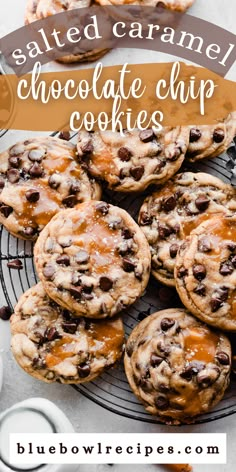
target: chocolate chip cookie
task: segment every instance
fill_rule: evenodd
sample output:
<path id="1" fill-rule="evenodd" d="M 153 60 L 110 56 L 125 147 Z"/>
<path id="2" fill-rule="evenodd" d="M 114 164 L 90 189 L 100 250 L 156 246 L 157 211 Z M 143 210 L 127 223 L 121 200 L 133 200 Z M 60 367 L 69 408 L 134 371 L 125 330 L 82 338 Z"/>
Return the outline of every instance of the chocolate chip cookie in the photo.
<path id="1" fill-rule="evenodd" d="M 204 173 L 185 172 L 178 174 L 163 187 L 146 198 L 140 210 L 139 217 L 139 224 L 145 235 L 149 243 L 152 257 L 152 272 L 155 278 L 165 284 L 171 286 L 175 286 L 174 274 L 173 274 L 177 254 L 181 241 L 187 237 L 194 228 L 207 219 L 213 214 L 218 213 L 224 213 L 230 209 L 236 211 L 236 192 L 231 186 L 226 184 L 219 179 L 211 175 Z"/>
<path id="2" fill-rule="evenodd" d="M 236 133 L 236 112 L 232 112 L 232 113 L 228 115 L 226 119 L 217 123 L 213 125 L 209 125 L 193 126 L 190 127 L 190 138 L 189 145 L 186 156 L 192 163 L 200 159 L 205 158 L 212 158 L 218 156 L 222 153 L 228 148 L 234 137 Z"/>
<path id="3" fill-rule="evenodd" d="M 83 170 L 78 162 L 75 151 L 75 146 L 71 143 L 58 138 L 44 137 L 31 139 L 16 144 L 0 155 L 0 221 L 10 233 L 20 238 L 35 240 L 42 229 L 59 210 L 74 206 L 80 202 L 92 199 L 98 199 L 101 195 L 101 188 L 94 180 L 89 178 L 85 170 Z"/>
<path id="4" fill-rule="evenodd" d="M 182 309 L 169 309 L 152 314 L 135 327 L 127 342 L 125 358 L 125 370 L 132 390 L 145 407 L 148 412 L 159 416 L 162 421 L 168 424 L 188 423 L 193 422 L 196 416 L 206 412 L 220 401 L 229 383 L 229 379 L 231 360 L 231 349 L 230 342 L 223 334 L 211 331 L 208 327 L 197 320 Z"/>
<path id="5" fill-rule="evenodd" d="M 149 184 L 161 184 L 165 182 L 177 172 L 183 161 L 187 149 L 189 137 L 189 132 L 187 127 L 178 127 L 174 128 L 163 128 L 161 132 L 155 133 L 151 128 L 143 131 L 135 130 L 131 132 L 124 130 L 123 133 L 108 131 L 103 132 L 97 131 L 91 133 L 84 131 L 80 132 L 78 136 L 78 156 L 83 165 L 87 165 L 88 172 L 94 177 L 105 180 L 108 184 L 109 188 L 117 191 L 126 192 L 140 191 L 145 189 Z"/>
<path id="6" fill-rule="evenodd" d="M 29 24 L 37 20 L 47 18 L 55 14 L 60 13 L 71 10 L 82 8 L 86 8 L 92 5 L 92 0 L 28 0 L 25 16 L 25 24 Z M 110 50 L 106 48 L 102 49 L 94 49 L 89 51 L 85 48 L 84 52 L 76 53 L 71 54 L 68 49 L 68 54 L 62 57 L 58 58 L 57 57 L 57 61 L 64 63 L 83 62 L 95 61 L 101 57 Z M 106 30 L 110 31 L 109 24 Z M 81 39 L 80 46 L 82 46 L 83 42 Z M 81 18 L 81 22 L 83 23 L 83 18 Z M 67 46 L 70 48 L 71 44 Z M 83 26 L 81 24 L 81 29 Z"/>
<path id="7" fill-rule="evenodd" d="M 124 308 L 135 302 L 137 298 L 141 296 L 148 282 L 150 271 L 150 251 L 145 236 L 129 214 L 125 210 L 108 204 L 104 202 L 92 202 L 81 203 L 74 209 L 62 211 L 52 219 L 39 236 L 35 246 L 35 262 L 39 277 L 48 295 L 60 305 L 75 312 L 77 316 L 84 316 L 90 318 L 104 318 L 113 316 Z"/>
<path id="8" fill-rule="evenodd" d="M 12 346 L 12 351 L 18 364 L 30 375 L 46 382 L 79 383 L 90 381 L 99 375 L 106 369 L 112 366 L 121 357 L 124 339 L 124 330 L 121 318 L 117 318 L 107 321 L 91 321 L 74 317 L 72 313 L 65 310 L 49 299 L 41 284 L 41 282 L 27 291 L 20 299 L 11 318 Z"/>
<path id="9" fill-rule="evenodd" d="M 211 219 L 197 227 L 182 245 L 177 256 L 175 271 L 176 287 L 180 297 L 186 308 L 199 318 L 204 321 L 213 326 L 225 330 L 236 331 L 236 217 L 220 216 Z"/>
<path id="10" fill-rule="evenodd" d="M 154 7 L 156 6 L 160 6 L 171 10 L 180 11 L 184 11 L 188 9 L 194 2 L 194 0 L 164 0 L 160 1 L 154 0 L 97 0 L 95 1 L 101 5 L 131 5 L 150 6 Z"/>

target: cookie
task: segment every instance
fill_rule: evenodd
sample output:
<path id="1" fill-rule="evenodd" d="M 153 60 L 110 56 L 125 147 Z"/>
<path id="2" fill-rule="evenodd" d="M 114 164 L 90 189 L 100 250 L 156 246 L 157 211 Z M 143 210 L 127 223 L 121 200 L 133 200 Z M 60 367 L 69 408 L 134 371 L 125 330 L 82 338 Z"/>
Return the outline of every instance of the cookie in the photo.
<path id="1" fill-rule="evenodd" d="M 82 8 L 86 8 L 90 7 L 92 3 L 91 0 L 28 0 L 25 15 L 25 25 L 29 24 L 37 20 L 47 18 L 55 14 L 76 9 Z M 96 49 L 88 51 L 86 50 L 77 54 L 71 54 L 70 51 L 65 51 L 66 55 L 57 59 L 58 62 L 67 63 L 96 61 L 109 51 L 109 49 L 105 48 L 103 49 Z M 107 29 L 110 33 L 110 28 L 107 22 Z M 80 48 L 83 42 L 81 41 Z"/>
<path id="2" fill-rule="evenodd" d="M 233 139 L 236 134 L 236 112 L 231 112 L 224 121 L 220 121 L 216 124 L 212 125 L 190 126 L 190 136 L 189 145 L 186 156 L 192 163 L 200 159 L 207 158 L 212 158 L 218 156 L 225 151 L 229 146 Z"/>
<path id="3" fill-rule="evenodd" d="M 200 319 L 215 327 L 225 330 L 236 331 L 236 215 L 229 217 L 215 217 L 206 222 L 202 223 L 195 231 L 193 231 L 181 248 L 177 257 L 175 271 L 176 287 L 180 297 L 187 309 Z"/>
<path id="4" fill-rule="evenodd" d="M 150 271 L 150 252 L 145 236 L 129 214 L 120 208 L 101 202 L 90 202 L 81 203 L 74 209 L 62 211 L 52 219 L 39 236 L 35 246 L 35 261 L 38 274 L 48 295 L 60 305 L 76 313 L 76 315 L 99 319 L 113 316 L 124 308 L 135 302 L 143 293 L 148 282 Z"/>
<path id="5" fill-rule="evenodd" d="M 125 370 L 130 385 L 134 393 L 143 404 L 148 412 L 159 416 L 160 420 L 168 424 L 188 423 L 193 422 L 197 415 L 205 413 L 220 401 L 229 383 L 231 359 L 231 348 L 229 340 L 222 334 L 211 331 L 208 327 L 191 316 L 184 309 L 168 309 L 153 314 L 142 321 L 132 332 L 127 343 L 125 357 Z"/>
<path id="6" fill-rule="evenodd" d="M 104 6 L 107 5 L 127 5 L 129 6 L 136 5 L 153 7 L 158 6 L 172 10 L 179 11 L 186 11 L 194 2 L 194 0 L 164 0 L 160 1 L 154 0 L 96 0 L 99 4 Z"/>
<path id="7" fill-rule="evenodd" d="M 229 209 L 236 211 L 236 192 L 231 186 L 226 184 L 219 179 L 211 175 L 204 173 L 185 172 L 178 174 L 163 187 L 146 198 L 140 210 L 139 217 L 139 224 L 145 235 L 150 246 L 152 261 L 152 272 L 155 278 L 166 285 L 175 286 L 174 274 L 174 270 L 177 252 L 182 241 L 188 236 L 191 231 L 213 214 L 218 213 L 224 213 Z"/>
<path id="8" fill-rule="evenodd" d="M 79 383 L 90 381 L 99 375 L 106 369 L 110 367 L 121 358 L 124 339 L 124 330 L 121 318 L 106 321 L 89 321 L 82 318 L 75 318 L 72 313 L 63 309 L 49 299 L 40 282 L 22 295 L 15 308 L 14 313 L 11 318 L 12 351 L 17 362 L 27 373 L 38 379 L 46 382 Z"/>
<path id="9" fill-rule="evenodd" d="M 87 176 L 86 171 L 82 169 L 76 158 L 75 146 L 71 143 L 58 138 L 44 137 L 31 139 L 16 144 L 0 155 L 0 221 L 12 235 L 24 239 L 35 240 L 42 229 L 57 212 L 68 207 L 72 207 L 83 201 L 100 198 L 101 194 L 100 186 Z"/>
<path id="10" fill-rule="evenodd" d="M 140 191 L 145 189 L 149 184 L 161 184 L 165 182 L 175 174 L 179 169 L 184 159 L 188 144 L 189 136 L 189 132 L 187 127 L 180 127 L 172 128 L 163 128 L 161 132 L 155 133 L 151 128 L 144 131 L 135 130 L 131 132 L 124 130 L 123 135 L 119 132 L 105 131 L 106 132 L 95 131 L 93 134 L 85 131 L 80 132 L 78 136 L 78 156 L 83 165 L 87 165 L 88 171 L 93 177 L 104 180 L 108 183 L 109 188 L 117 191 L 126 192 Z"/>

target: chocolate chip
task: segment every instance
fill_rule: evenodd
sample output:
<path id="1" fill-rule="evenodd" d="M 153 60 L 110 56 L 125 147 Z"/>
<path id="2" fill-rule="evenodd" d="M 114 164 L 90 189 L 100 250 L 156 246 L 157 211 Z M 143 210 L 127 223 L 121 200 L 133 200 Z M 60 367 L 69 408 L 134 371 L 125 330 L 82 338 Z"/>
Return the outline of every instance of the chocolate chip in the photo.
<path id="1" fill-rule="evenodd" d="M 21 270 L 23 268 L 23 264 L 22 264 L 21 260 L 17 259 L 13 259 L 15 260 L 12 260 L 7 263 L 7 267 L 11 269 Z"/>
<path id="2" fill-rule="evenodd" d="M 218 299 L 219 297 L 221 301 L 226 301 L 228 297 L 229 292 L 229 288 L 224 286 L 223 286 L 218 289 L 217 293 Z"/>
<path id="3" fill-rule="evenodd" d="M 0 191 L 4 188 L 5 184 L 5 182 L 3 178 L 0 178 Z"/>
<path id="4" fill-rule="evenodd" d="M 81 250 L 77 252 L 75 256 L 75 261 L 79 264 L 87 263 L 89 260 L 89 255 L 86 250 Z"/>
<path id="5" fill-rule="evenodd" d="M 24 228 L 21 232 L 23 236 L 31 238 L 29 237 L 31 237 L 35 235 L 37 231 L 37 229 L 32 227 L 27 227 L 25 228 Z"/>
<path id="6" fill-rule="evenodd" d="M 73 208 L 76 204 L 77 203 L 78 203 L 76 195 L 72 194 L 73 195 L 69 195 L 62 200 L 63 205 L 64 205 L 69 208 Z"/>
<path id="7" fill-rule="evenodd" d="M 195 264 L 193 267 L 193 274 L 196 280 L 197 279 L 199 281 L 203 280 L 206 276 L 206 269 L 204 265 L 200 264 Z"/>
<path id="8" fill-rule="evenodd" d="M 135 263 L 131 260 L 127 258 L 124 258 L 122 263 L 122 267 L 125 272 L 130 272 L 134 271 L 135 267 Z"/>
<path id="9" fill-rule="evenodd" d="M 222 351 L 221 351 L 217 353 L 215 357 L 216 357 L 216 358 L 222 366 L 223 365 L 230 365 L 230 359 L 227 353 L 226 353 Z"/>
<path id="10" fill-rule="evenodd" d="M 134 347 L 133 343 L 129 342 L 128 342 L 126 346 L 126 352 L 129 357 L 131 357 L 133 353 Z"/>
<path id="11" fill-rule="evenodd" d="M 45 331 L 44 336 L 44 340 L 49 341 L 49 342 L 59 338 L 61 338 L 61 334 L 60 336 L 56 328 L 54 327 L 50 327 L 52 328 L 47 328 Z"/>
<path id="12" fill-rule="evenodd" d="M 12 312 L 9 306 L 2 306 L 0 309 L 0 319 L 4 320 L 5 321 L 9 320 L 12 314 Z"/>
<path id="13" fill-rule="evenodd" d="M 96 210 L 102 214 L 104 216 L 108 214 L 109 210 L 109 206 L 108 204 L 104 202 L 101 202 L 96 205 Z"/>
<path id="14" fill-rule="evenodd" d="M 232 252 L 234 252 L 236 249 L 236 244 L 232 242 L 231 242 L 227 244 L 227 248 Z"/>
<path id="15" fill-rule="evenodd" d="M 163 410 L 167 409 L 169 405 L 169 401 L 167 397 L 163 396 L 159 396 L 155 398 L 155 404 L 157 408 L 157 409 L 162 410 Z"/>
<path id="16" fill-rule="evenodd" d="M 140 224 L 143 225 L 151 225 L 153 220 L 153 217 L 151 216 L 146 212 L 142 212 L 140 215 Z"/>
<path id="17" fill-rule="evenodd" d="M 46 361 L 39 356 L 37 357 L 35 357 L 32 361 L 32 367 L 35 369 L 45 369 L 47 367 L 46 362 Z"/>
<path id="18" fill-rule="evenodd" d="M 99 282 L 99 287 L 100 287 L 102 291 L 106 292 L 110 290 L 113 286 L 113 281 L 109 278 L 105 276 L 101 276 L 103 277 L 100 277 Z"/>
<path id="19" fill-rule="evenodd" d="M 195 293 L 200 296 L 205 296 L 206 292 L 206 286 L 203 284 L 201 283 L 199 284 L 195 287 L 194 292 Z"/>
<path id="20" fill-rule="evenodd" d="M 70 257 L 67 255 L 62 255 L 58 257 L 57 258 L 56 260 L 57 264 L 67 266 L 71 265 L 70 264 Z"/>
<path id="21" fill-rule="evenodd" d="M 10 156 L 18 156 L 24 153 L 25 149 L 24 145 L 18 144 L 10 148 L 9 152 Z"/>
<path id="22" fill-rule="evenodd" d="M 162 200 L 161 205 L 161 210 L 166 211 L 164 212 L 168 212 L 173 211 L 176 206 L 176 201 L 174 196 L 170 196 Z"/>
<path id="23" fill-rule="evenodd" d="M 79 192 L 81 188 L 80 186 L 80 182 L 77 181 L 77 182 L 72 183 L 70 187 L 70 194 L 75 194 Z"/>
<path id="24" fill-rule="evenodd" d="M 59 135 L 59 138 L 63 140 L 68 141 L 70 140 L 70 132 L 68 131 L 61 131 Z"/>
<path id="25" fill-rule="evenodd" d="M 26 191 L 26 198 L 29 202 L 34 203 L 35 203 L 39 200 L 40 196 L 40 192 L 34 189 L 28 189 L 30 190 Z"/>
<path id="26" fill-rule="evenodd" d="M 44 277 L 48 280 L 52 280 L 55 274 L 55 270 L 53 266 L 49 263 L 43 268 L 43 272 L 42 270 Z"/>
<path id="27" fill-rule="evenodd" d="M 33 178 L 38 178 L 42 176 L 43 174 L 43 168 L 36 162 L 30 167 L 29 171 L 29 175 Z"/>
<path id="28" fill-rule="evenodd" d="M 89 376 L 91 371 L 90 367 L 87 363 L 83 363 L 78 366 L 78 373 L 80 378 L 85 378 Z"/>
<path id="29" fill-rule="evenodd" d="M 212 249 L 210 240 L 206 237 L 204 237 L 200 239 L 198 243 L 198 250 L 201 252 L 206 253 L 211 251 L 211 249 Z"/>
<path id="30" fill-rule="evenodd" d="M 146 129 L 148 130 L 144 130 L 139 133 L 139 137 L 142 142 L 146 143 L 153 140 L 155 137 L 154 131 L 151 129 Z"/>
<path id="31" fill-rule="evenodd" d="M 91 140 L 89 140 L 89 141 L 81 146 L 81 150 L 83 153 L 84 154 L 89 154 L 93 153 L 94 149 L 94 147 Z"/>
<path id="32" fill-rule="evenodd" d="M 139 165 L 141 166 L 132 167 L 130 170 L 130 173 L 132 177 L 133 177 L 135 181 L 139 181 L 142 177 L 144 173 L 144 169 L 145 170 L 143 165 Z"/>
<path id="33" fill-rule="evenodd" d="M 190 131 L 190 143 L 192 143 L 197 141 L 201 138 L 202 134 L 201 131 L 197 128 L 192 128 Z"/>
<path id="34" fill-rule="evenodd" d="M 197 381 L 201 388 L 207 388 L 211 385 L 216 381 L 220 374 L 220 371 L 216 366 L 208 373 L 205 371 L 204 370 L 197 375 Z"/>
<path id="35" fill-rule="evenodd" d="M 37 163 L 42 161 L 42 160 L 46 155 L 46 150 L 44 149 L 34 149 L 29 152 L 28 157 L 31 162 L 33 162 Z M 34 177 L 38 177 L 38 175 L 31 175 Z M 40 168 L 41 170 L 41 167 Z M 33 171 L 34 173 L 34 170 Z"/>
<path id="36" fill-rule="evenodd" d="M 164 360 L 163 358 L 159 356 L 154 353 L 152 353 L 150 359 L 150 365 L 155 368 L 156 367 L 158 367 Z"/>
<path id="37" fill-rule="evenodd" d="M 158 227 L 158 231 L 159 237 L 160 239 L 164 239 L 169 236 L 172 232 L 172 229 L 169 227 L 163 224 L 161 224 L 159 223 Z"/>
<path id="38" fill-rule="evenodd" d="M 167 318 L 163 318 L 160 324 L 160 326 L 163 331 L 167 331 L 168 330 L 175 325 L 175 320 L 173 319 Z"/>
<path id="39" fill-rule="evenodd" d="M 197 361 L 194 361 L 188 364 L 185 368 L 179 375 L 183 378 L 188 381 L 191 381 L 192 377 L 196 375 L 202 370 L 205 368 L 205 364 Z"/>
<path id="40" fill-rule="evenodd" d="M 169 248 L 169 253 L 171 258 L 175 258 L 178 252 L 179 246 L 178 244 L 172 244 Z"/>
<path id="41" fill-rule="evenodd" d="M 69 290 L 70 293 L 75 299 L 80 300 L 82 295 L 82 288 L 81 286 L 77 287 L 76 286 L 72 286 Z"/>
<path id="42" fill-rule="evenodd" d="M 77 331 L 77 324 L 72 322 L 70 322 L 66 321 L 68 322 L 63 322 L 62 325 L 63 330 L 68 333 L 73 334 Z"/>
<path id="43" fill-rule="evenodd" d="M 0 213 L 7 218 L 13 211 L 13 208 L 7 205 L 2 204 L 4 205 L 0 206 Z"/>
<path id="44" fill-rule="evenodd" d="M 138 382 L 138 386 L 142 388 L 142 390 L 146 392 L 150 392 L 152 389 L 151 382 L 144 378 L 141 378 Z"/>
<path id="45" fill-rule="evenodd" d="M 218 129 L 214 130 L 213 136 L 213 140 L 215 143 L 219 143 L 223 142 L 223 141 L 225 138 L 225 134 L 223 130 L 221 129 Z"/>
<path id="46" fill-rule="evenodd" d="M 14 168 L 18 169 L 20 165 L 21 161 L 21 159 L 20 158 L 16 156 L 13 156 L 9 158 L 9 163 L 12 168 Z"/>
<path id="47" fill-rule="evenodd" d="M 214 296 L 210 301 L 211 310 L 214 314 L 214 312 L 218 311 L 218 309 L 222 307 L 223 303 L 220 297 Z"/>
<path id="48" fill-rule="evenodd" d="M 182 278 L 186 276 L 187 274 L 188 276 L 188 270 L 184 267 L 183 266 L 179 268 L 177 273 L 177 277 L 180 278 Z"/>
<path id="49" fill-rule="evenodd" d="M 59 187 L 60 183 L 59 178 L 58 180 L 57 176 L 53 175 L 51 175 L 48 180 L 49 186 L 54 189 L 57 189 Z"/>
<path id="50" fill-rule="evenodd" d="M 231 262 L 229 261 L 225 261 L 220 264 L 220 268 L 219 271 L 221 275 L 226 276 L 232 274 L 234 270 L 234 268 Z"/>
<path id="51" fill-rule="evenodd" d="M 166 152 L 166 159 L 173 161 L 177 160 L 181 153 L 182 153 L 182 149 L 180 147 L 176 146 L 175 145 L 174 149 L 168 150 Z"/>
<path id="52" fill-rule="evenodd" d="M 198 210 L 201 211 L 205 211 L 208 207 L 210 203 L 210 199 L 206 196 L 205 195 L 201 195 L 195 200 L 195 204 Z"/>
<path id="53" fill-rule="evenodd" d="M 127 228 L 123 228 L 121 233 L 123 238 L 126 240 L 128 240 L 132 238 L 133 237 L 133 233 Z"/>
<path id="54" fill-rule="evenodd" d="M 133 154 L 132 154 L 131 150 L 130 150 L 126 147 L 121 147 L 118 151 L 118 157 L 119 157 L 121 161 L 125 162 L 129 161 Z"/>
<path id="55" fill-rule="evenodd" d="M 9 182 L 13 184 L 18 182 L 20 179 L 20 174 L 19 170 L 15 169 L 9 169 L 7 172 L 7 177 L 9 181 Z"/>

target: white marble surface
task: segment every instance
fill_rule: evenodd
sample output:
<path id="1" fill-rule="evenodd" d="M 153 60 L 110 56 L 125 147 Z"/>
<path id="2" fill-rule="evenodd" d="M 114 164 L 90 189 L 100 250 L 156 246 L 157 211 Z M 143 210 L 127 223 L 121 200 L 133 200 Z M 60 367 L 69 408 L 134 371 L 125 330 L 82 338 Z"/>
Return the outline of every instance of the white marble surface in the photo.
<path id="1" fill-rule="evenodd" d="M 226 432 L 228 439 L 228 460 L 227 465 L 194 465 L 194 472 L 232 472 L 235 468 L 236 432 L 236 416 L 231 416 L 221 420 L 199 426 L 186 426 L 181 428 L 152 425 L 124 418 L 109 412 L 91 402 L 68 386 L 43 384 L 26 375 L 15 363 L 9 350 L 9 334 L 8 323 L 0 322 L 0 347 L 2 354 L 4 369 L 3 389 L 0 395 L 0 411 L 2 411 L 15 403 L 30 397 L 43 397 L 53 401 L 67 414 L 77 432 L 105 432 L 138 432 L 142 433 L 163 432 L 175 432 L 179 434 L 186 432 L 195 432 L 199 433 L 212 432 Z M 236 0 L 196 0 L 195 5 L 189 10 L 190 14 L 203 18 L 229 30 L 235 32 Z M 26 0 L 0 0 L 0 37 L 21 26 L 22 24 Z M 172 57 L 148 51 L 128 50 L 117 50 L 109 53 L 103 60 L 104 65 L 119 64 L 126 62 L 148 62 L 166 60 L 172 60 Z M 79 466 L 80 472 L 133 472 L 134 466 L 120 465 L 109 466 L 99 465 Z M 15 136 L 12 131 L 1 142 L 1 150 L 11 142 L 15 141 Z M 154 465 L 148 467 L 149 472 L 161 472 L 164 468 Z M 147 466 L 135 465 L 136 472 L 147 472 Z M 235 80 L 236 74 L 235 65 L 228 74 L 228 78 Z M 50 68 L 58 69 L 61 67 L 53 63 Z"/>

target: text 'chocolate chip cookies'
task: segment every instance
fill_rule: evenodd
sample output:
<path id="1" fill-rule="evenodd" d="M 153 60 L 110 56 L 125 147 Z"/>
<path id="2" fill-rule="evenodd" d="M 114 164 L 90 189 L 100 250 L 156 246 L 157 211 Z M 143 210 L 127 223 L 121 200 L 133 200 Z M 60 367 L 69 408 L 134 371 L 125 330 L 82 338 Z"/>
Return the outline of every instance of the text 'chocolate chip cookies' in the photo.
<path id="1" fill-rule="evenodd" d="M 180 297 L 185 306 L 195 315 L 202 320 L 215 327 L 225 330 L 236 331 L 236 217 L 221 217 L 212 218 L 208 221 L 203 223 L 195 229 L 183 244 L 177 257 L 175 272 L 176 282 L 176 287 Z"/>
<path id="2" fill-rule="evenodd" d="M 224 335 L 214 332 L 191 316 L 185 310 L 177 309 L 170 309 L 155 313 L 142 321 L 132 332 L 127 343 L 125 358 L 125 370 L 132 390 L 148 411 L 159 416 L 162 421 L 168 424 L 188 423 L 193 422 L 195 416 L 206 412 L 220 401 L 229 383 L 229 379 L 231 360 L 231 348 L 230 343 Z"/>
<path id="3" fill-rule="evenodd" d="M 149 184 L 163 184 L 177 172 L 183 162 L 189 141 L 189 130 L 185 127 L 177 127 L 175 128 L 164 128 L 158 133 L 150 129 L 142 131 L 136 130 L 129 132 L 124 130 L 123 135 L 119 132 L 108 132 L 110 131 L 89 133 L 85 131 L 80 132 L 78 136 L 78 157 L 87 167 L 88 171 L 92 176 L 106 181 L 110 189 L 123 192 L 143 191 Z"/>
<path id="4" fill-rule="evenodd" d="M 123 323 L 120 317 L 107 321 L 89 321 L 82 318 L 74 318 L 73 314 L 56 305 L 46 294 L 40 282 L 23 294 L 15 308 L 15 313 L 11 318 L 12 350 L 16 360 L 27 373 L 40 380 L 47 382 L 59 381 L 63 383 L 78 383 L 90 381 L 102 373 L 106 369 L 112 366 L 121 357 L 124 339 Z"/>
<path id="5" fill-rule="evenodd" d="M 42 232 L 35 245 L 35 260 L 37 272 L 49 297 L 78 316 L 84 316 L 90 318 L 104 318 L 113 316 L 124 308 L 135 302 L 137 298 L 141 296 L 149 280 L 150 268 L 150 251 L 145 236 L 129 214 L 124 210 L 106 203 L 90 201 L 79 205 L 75 209 L 62 211 L 52 219 Z"/>
<path id="6" fill-rule="evenodd" d="M 0 154 L 0 221 L 10 233 L 20 238 L 35 240 L 39 233 L 55 214 L 62 209 L 74 206 L 80 202 L 101 197 L 101 188 L 94 180 L 89 178 L 85 170 L 83 170 L 77 160 L 74 145 L 57 138 L 47 137 L 31 139 L 14 145 L 8 150 Z"/>
<path id="7" fill-rule="evenodd" d="M 193 229 L 216 213 L 222 214 L 230 210 L 236 211 L 236 194 L 233 188 L 212 175 L 200 173 L 185 172 L 177 175 L 161 189 L 148 196 L 141 207 L 139 215 L 139 224 L 143 231 L 150 245 L 152 260 L 152 272 L 155 278 L 165 284 L 171 286 L 175 286 L 174 271 L 176 257 L 181 241 L 185 239 Z"/>

